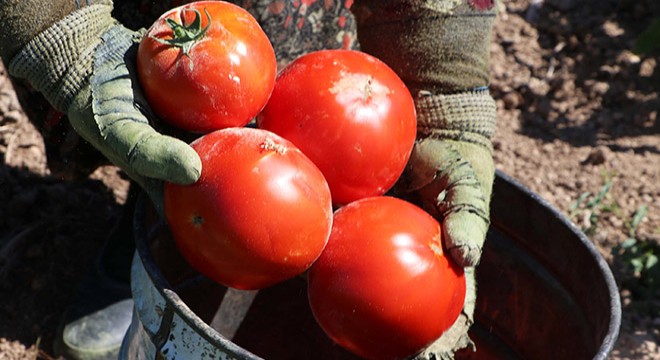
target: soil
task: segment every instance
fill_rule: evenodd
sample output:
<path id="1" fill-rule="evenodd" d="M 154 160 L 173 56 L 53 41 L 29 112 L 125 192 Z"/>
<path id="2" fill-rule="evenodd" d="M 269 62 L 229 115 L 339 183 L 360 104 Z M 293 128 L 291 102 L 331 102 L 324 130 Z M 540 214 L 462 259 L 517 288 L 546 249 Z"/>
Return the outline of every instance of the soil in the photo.
<path id="1" fill-rule="evenodd" d="M 632 249 L 643 249 L 660 257 L 660 123 L 658 119 L 660 108 L 660 53 L 636 54 L 632 50 L 638 37 L 660 14 L 660 3 L 655 0 L 511 0 L 503 3 L 493 36 L 492 55 L 492 93 L 498 104 L 498 130 L 494 138 L 496 167 L 539 194 L 583 229 L 610 265 L 621 290 L 623 318 L 620 336 L 610 357 L 614 359 L 660 359 L 660 296 L 658 292 L 658 265 L 636 274 L 630 268 L 631 258 L 624 256 L 620 245 L 629 238 L 637 239 Z M 0 153 L 3 163 L 0 167 L 0 342 L 0 359 L 19 359 L 52 358 L 52 340 L 59 318 L 71 300 L 77 285 L 91 265 L 126 197 L 128 183 L 113 166 L 101 167 L 88 178 L 75 182 L 52 177 L 46 165 L 43 139 L 27 120 L 4 69 L 0 67 Z M 655 285 L 655 293 L 643 298 L 638 289 Z M 636 212 L 643 208 L 647 210 L 639 223 L 633 222 Z M 656 278 L 644 278 L 654 268 Z"/>

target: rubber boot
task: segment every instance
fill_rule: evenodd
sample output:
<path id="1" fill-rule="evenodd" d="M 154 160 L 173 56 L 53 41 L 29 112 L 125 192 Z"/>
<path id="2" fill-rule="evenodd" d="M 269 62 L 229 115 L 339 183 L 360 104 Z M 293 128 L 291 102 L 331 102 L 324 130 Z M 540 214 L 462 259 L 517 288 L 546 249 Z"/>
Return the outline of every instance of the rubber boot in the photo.
<path id="1" fill-rule="evenodd" d="M 122 340 L 130 324 L 133 310 L 130 287 L 130 270 L 132 258 L 135 248 L 133 233 L 132 219 L 135 203 L 137 186 L 132 185 L 127 201 L 123 208 L 121 218 L 106 241 L 92 270 L 82 282 L 70 307 L 65 314 L 54 345 L 55 353 L 67 359 L 78 360 L 117 359 Z"/>

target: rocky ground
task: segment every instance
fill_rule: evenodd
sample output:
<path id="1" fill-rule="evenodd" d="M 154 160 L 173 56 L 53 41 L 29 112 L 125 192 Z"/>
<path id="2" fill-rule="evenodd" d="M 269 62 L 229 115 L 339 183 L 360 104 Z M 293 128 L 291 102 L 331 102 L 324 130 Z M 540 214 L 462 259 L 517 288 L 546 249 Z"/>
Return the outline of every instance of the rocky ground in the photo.
<path id="1" fill-rule="evenodd" d="M 632 51 L 639 36 L 660 14 L 660 3 L 654 0 L 511 0 L 503 3 L 493 36 L 492 55 L 492 92 L 498 103 L 499 125 L 494 141 L 496 165 L 550 202 L 583 229 L 610 265 L 619 285 L 624 308 L 621 332 L 611 359 L 660 359 L 660 265 L 652 263 L 660 254 L 660 125 L 658 118 L 660 107 L 660 57 L 658 53 L 638 54 Z M 28 122 L 4 69 L 0 69 L 0 209 L 0 359 L 51 359 L 52 337 L 60 317 L 109 229 L 108 220 L 117 216 L 120 205 L 125 199 L 127 183 L 113 166 L 102 167 L 84 180 L 66 181 L 53 177 L 46 166 L 44 145 L 40 135 Z"/>

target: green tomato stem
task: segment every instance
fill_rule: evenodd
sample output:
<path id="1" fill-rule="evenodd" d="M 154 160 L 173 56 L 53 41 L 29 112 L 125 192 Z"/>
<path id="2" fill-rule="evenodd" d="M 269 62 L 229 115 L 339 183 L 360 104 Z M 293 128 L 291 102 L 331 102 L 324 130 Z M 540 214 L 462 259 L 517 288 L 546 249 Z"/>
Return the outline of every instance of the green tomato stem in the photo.
<path id="1" fill-rule="evenodd" d="M 206 9 L 204 9 L 208 22 L 207 26 L 202 28 L 201 23 L 201 13 L 196 9 L 192 9 L 195 13 L 195 18 L 189 25 L 185 25 L 184 16 L 184 12 L 188 9 L 184 9 L 181 13 L 181 23 L 179 23 L 173 19 L 167 18 L 165 20 L 168 25 L 172 29 L 173 35 L 171 39 L 162 39 L 151 35 L 152 39 L 166 45 L 176 47 L 181 49 L 183 55 L 190 57 L 190 51 L 205 35 L 211 24 L 211 19 L 210 15 Z"/>

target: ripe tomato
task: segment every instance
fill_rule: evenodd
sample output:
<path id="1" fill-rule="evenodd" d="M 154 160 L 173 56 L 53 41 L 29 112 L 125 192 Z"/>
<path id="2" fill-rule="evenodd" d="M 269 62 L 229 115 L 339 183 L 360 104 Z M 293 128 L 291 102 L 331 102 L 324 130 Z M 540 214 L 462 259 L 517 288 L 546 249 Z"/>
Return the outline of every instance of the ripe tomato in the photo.
<path id="1" fill-rule="evenodd" d="M 465 298 L 466 286 L 463 270 L 445 256 L 441 242 L 441 227 L 435 219 L 420 208 L 408 202 L 394 197 L 382 196 L 362 199 L 344 206 L 335 212 L 332 232 L 325 250 L 308 272 L 308 293 L 311 309 L 319 325 L 335 342 L 358 355 L 370 359 L 399 359 L 416 353 L 436 339 L 454 323 L 461 311 Z"/>
<path id="2" fill-rule="evenodd" d="M 200 155 L 202 162 L 202 175 L 195 184 L 187 186 L 165 183 L 164 204 L 165 215 L 178 248 L 186 260 L 199 272 L 224 285 L 240 289 L 260 289 L 300 274 L 309 268 L 327 243 L 332 223 L 332 207 L 329 188 L 319 169 L 290 142 L 268 131 L 250 128 L 228 128 L 207 134 L 190 144 Z"/>
<path id="3" fill-rule="evenodd" d="M 393 186 L 403 171 L 410 155 L 416 134 L 416 114 L 412 96 L 402 80 L 383 62 L 363 52 L 347 50 L 322 50 L 303 55 L 292 62 L 281 71 L 270 99 L 263 111 L 257 116 L 257 126 L 275 132 L 291 141 L 318 165 L 328 181 L 335 204 L 341 205 L 364 197 L 382 195 Z"/>
<path id="4" fill-rule="evenodd" d="M 275 53 L 268 38 L 252 15 L 238 6 L 222 1 L 198 1 L 166 11 L 148 30 L 139 45 L 137 57 L 138 77 L 148 102 L 156 114 L 166 122 L 179 128 L 193 132 L 207 132 L 231 126 L 244 126 L 261 110 L 267 101 L 273 88 L 277 71 Z"/>

